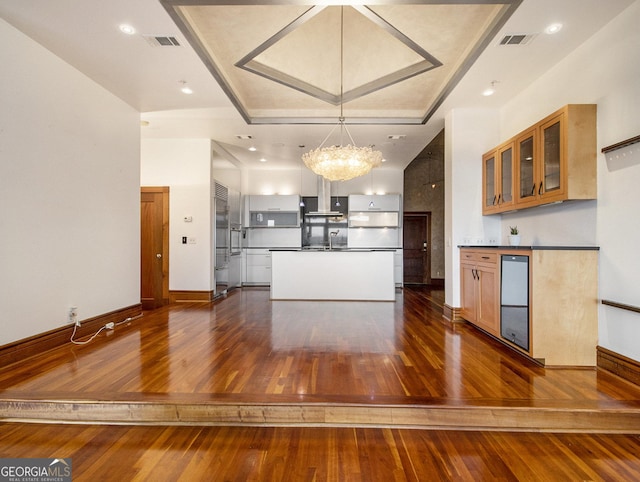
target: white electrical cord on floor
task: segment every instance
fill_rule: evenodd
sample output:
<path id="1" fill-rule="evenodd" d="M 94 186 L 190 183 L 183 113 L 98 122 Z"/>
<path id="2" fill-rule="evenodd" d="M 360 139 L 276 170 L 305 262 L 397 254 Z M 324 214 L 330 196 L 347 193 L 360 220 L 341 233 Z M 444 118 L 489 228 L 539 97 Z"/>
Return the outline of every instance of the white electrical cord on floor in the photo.
<path id="1" fill-rule="evenodd" d="M 100 329 L 87 340 L 85 341 L 78 341 L 74 340 L 74 339 L 78 325 L 74 323 L 74 327 L 70 340 L 73 344 L 80 345 L 84 345 L 89 343 L 101 332 L 106 329 L 106 325 L 101 327 Z"/>
<path id="2" fill-rule="evenodd" d="M 74 324 L 74 328 L 70 340 L 73 344 L 80 345 L 85 345 L 89 343 L 95 339 L 102 331 L 108 328 L 108 325 L 111 325 L 111 329 L 115 328 L 115 327 L 139 318 L 143 316 L 143 313 L 134 317 L 129 317 L 122 321 L 114 324 L 112 323 L 108 323 L 103 326 L 87 340 L 83 341 L 78 341 L 74 340 L 75 335 L 77 330 L 78 324 Z"/>

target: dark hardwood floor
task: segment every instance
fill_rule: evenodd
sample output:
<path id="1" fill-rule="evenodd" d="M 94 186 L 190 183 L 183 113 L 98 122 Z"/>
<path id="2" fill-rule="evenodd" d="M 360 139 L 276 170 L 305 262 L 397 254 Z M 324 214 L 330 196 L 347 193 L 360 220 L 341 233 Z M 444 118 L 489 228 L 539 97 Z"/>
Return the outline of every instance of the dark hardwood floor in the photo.
<path id="1" fill-rule="evenodd" d="M 270 301 L 268 289 L 243 288 L 215 302 L 177 304 L 146 313 L 142 318 L 118 326 L 84 346 L 68 345 L 2 368 L 0 378 L 0 457 L 73 457 L 76 480 L 94 480 L 101 471 L 112 470 L 113 479 L 156 480 L 158 466 L 167 471 L 162 480 L 552 480 L 628 480 L 640 478 L 640 388 L 605 371 L 593 369 L 545 369 L 466 324 L 450 324 L 442 319 L 443 292 L 410 286 L 398 292 L 396 302 L 334 302 Z M 85 423 L 81 426 L 58 425 L 62 422 Z"/>

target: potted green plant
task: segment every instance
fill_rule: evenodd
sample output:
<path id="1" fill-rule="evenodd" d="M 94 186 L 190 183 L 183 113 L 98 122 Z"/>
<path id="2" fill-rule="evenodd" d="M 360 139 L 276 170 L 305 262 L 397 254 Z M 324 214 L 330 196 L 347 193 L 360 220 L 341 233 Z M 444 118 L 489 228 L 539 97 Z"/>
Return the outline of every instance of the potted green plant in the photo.
<path id="1" fill-rule="evenodd" d="M 519 231 L 517 226 L 510 226 L 509 243 L 509 245 L 514 246 L 519 246 L 520 244 L 520 236 Z"/>

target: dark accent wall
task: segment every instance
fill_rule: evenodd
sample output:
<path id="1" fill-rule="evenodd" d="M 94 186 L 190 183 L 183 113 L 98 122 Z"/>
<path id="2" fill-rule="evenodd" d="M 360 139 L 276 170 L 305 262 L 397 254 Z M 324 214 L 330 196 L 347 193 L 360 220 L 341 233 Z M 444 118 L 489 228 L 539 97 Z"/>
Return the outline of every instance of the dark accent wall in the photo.
<path id="1" fill-rule="evenodd" d="M 444 191 L 444 130 L 441 130 L 425 148 L 404 170 L 404 212 L 431 212 L 431 278 L 436 279 L 445 279 L 444 238 L 444 204 L 445 200 Z"/>

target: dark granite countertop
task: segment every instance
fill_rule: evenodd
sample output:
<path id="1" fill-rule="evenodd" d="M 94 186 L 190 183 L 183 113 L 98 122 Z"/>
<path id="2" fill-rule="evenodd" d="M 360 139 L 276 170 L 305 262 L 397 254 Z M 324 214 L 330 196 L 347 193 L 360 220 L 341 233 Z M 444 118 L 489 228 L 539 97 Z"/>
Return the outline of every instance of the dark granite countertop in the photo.
<path id="1" fill-rule="evenodd" d="M 551 245 L 547 246 L 543 245 L 531 245 L 527 246 L 523 245 L 518 246 L 502 245 L 459 245 L 458 248 L 479 248 L 484 249 L 515 250 L 599 250 L 600 246 L 559 246 Z"/>

